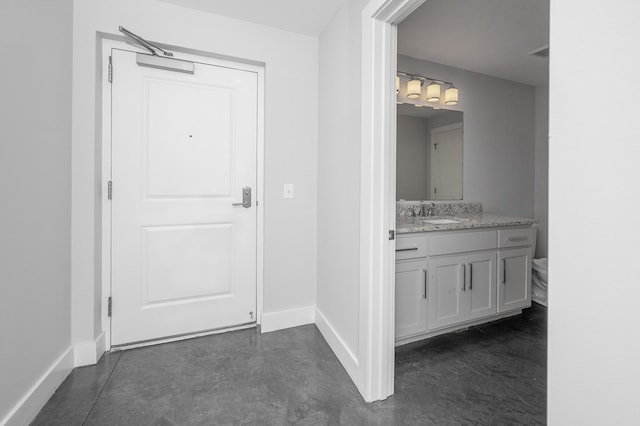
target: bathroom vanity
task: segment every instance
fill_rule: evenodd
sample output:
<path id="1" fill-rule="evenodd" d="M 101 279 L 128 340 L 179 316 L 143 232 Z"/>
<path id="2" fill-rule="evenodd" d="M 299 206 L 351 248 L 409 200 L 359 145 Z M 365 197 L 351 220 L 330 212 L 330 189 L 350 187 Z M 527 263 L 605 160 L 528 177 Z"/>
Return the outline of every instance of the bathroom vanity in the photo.
<path id="1" fill-rule="evenodd" d="M 396 346 L 521 313 L 522 309 L 531 306 L 531 263 L 535 240 L 534 220 L 483 214 L 480 207 L 474 211 L 450 212 L 444 216 L 441 209 L 435 216 L 429 209 L 430 215 L 399 216 L 396 230 L 395 315 L 395 334 Z"/>

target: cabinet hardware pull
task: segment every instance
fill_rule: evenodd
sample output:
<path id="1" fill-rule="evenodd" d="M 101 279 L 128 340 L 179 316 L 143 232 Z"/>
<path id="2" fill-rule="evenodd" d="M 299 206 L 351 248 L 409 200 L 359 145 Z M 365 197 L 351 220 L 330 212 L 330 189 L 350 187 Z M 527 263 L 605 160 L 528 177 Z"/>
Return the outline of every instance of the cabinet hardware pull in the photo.
<path id="1" fill-rule="evenodd" d="M 427 298 L 428 284 L 428 271 L 425 269 L 423 270 L 424 274 L 424 290 L 423 297 L 426 301 Z"/>
<path id="2" fill-rule="evenodd" d="M 472 268 L 473 264 L 471 263 L 469 263 L 469 290 L 472 290 L 473 282 L 473 273 Z"/>
<path id="3" fill-rule="evenodd" d="M 466 265 L 462 264 L 459 265 L 462 267 L 462 291 L 466 291 Z"/>
<path id="4" fill-rule="evenodd" d="M 527 241 L 528 239 L 528 237 L 526 236 L 517 236 L 515 237 L 510 237 L 509 236 L 508 241 L 513 242 Z"/>
<path id="5" fill-rule="evenodd" d="M 418 250 L 417 246 L 412 248 L 404 248 L 394 250 L 397 252 L 405 251 L 409 251 Z"/>
<path id="6" fill-rule="evenodd" d="M 506 259 L 503 259 L 502 262 L 502 283 L 505 284 L 506 284 Z"/>

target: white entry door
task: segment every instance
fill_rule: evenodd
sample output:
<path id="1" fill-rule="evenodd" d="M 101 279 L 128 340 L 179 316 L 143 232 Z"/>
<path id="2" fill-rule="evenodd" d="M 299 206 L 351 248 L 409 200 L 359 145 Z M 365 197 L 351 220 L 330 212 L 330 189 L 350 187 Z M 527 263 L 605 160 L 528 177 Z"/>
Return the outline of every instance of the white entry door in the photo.
<path id="1" fill-rule="evenodd" d="M 111 344 L 117 345 L 181 335 L 254 322 L 256 318 L 256 217 L 255 197 L 257 178 L 257 76 L 255 72 L 194 62 L 193 74 L 139 65 L 136 53 L 114 49 L 112 55 L 112 311 Z M 244 206 L 231 204 L 243 202 L 243 189 L 251 193 L 252 200 Z"/>
<path id="2" fill-rule="evenodd" d="M 435 200 L 461 200 L 463 195 L 463 130 L 462 123 L 458 123 L 451 125 L 435 128 L 431 131 L 431 177 L 430 199 Z"/>

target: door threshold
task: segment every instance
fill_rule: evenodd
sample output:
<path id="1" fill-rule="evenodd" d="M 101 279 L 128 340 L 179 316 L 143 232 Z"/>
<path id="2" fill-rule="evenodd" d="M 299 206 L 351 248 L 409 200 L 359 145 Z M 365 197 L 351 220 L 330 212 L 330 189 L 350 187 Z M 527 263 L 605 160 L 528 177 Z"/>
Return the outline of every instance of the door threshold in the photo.
<path id="1" fill-rule="evenodd" d="M 252 322 L 235 326 L 215 329 L 193 333 L 190 333 L 172 336 L 164 338 L 148 340 L 119 345 L 114 345 L 111 347 L 110 352 L 120 351 L 156 345 L 207 336 L 215 334 L 218 334 L 258 327 L 256 322 Z"/>

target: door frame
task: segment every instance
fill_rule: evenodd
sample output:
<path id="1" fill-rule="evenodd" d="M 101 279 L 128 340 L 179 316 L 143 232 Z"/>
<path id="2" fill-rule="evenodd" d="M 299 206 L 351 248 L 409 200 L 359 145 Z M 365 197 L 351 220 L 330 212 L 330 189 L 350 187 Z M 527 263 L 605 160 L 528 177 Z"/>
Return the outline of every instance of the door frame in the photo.
<path id="1" fill-rule="evenodd" d="M 389 239 L 389 231 L 395 231 L 396 137 L 395 74 L 397 70 L 397 25 L 426 0 L 370 0 L 362 11 L 361 104 L 361 175 L 360 224 L 360 298 L 359 353 L 363 354 L 363 395 L 366 401 L 382 400 L 393 394 L 394 384 L 395 268 L 395 240 Z"/>
<path id="2" fill-rule="evenodd" d="M 108 80 L 109 70 L 109 58 L 112 48 L 134 52 L 149 53 L 145 50 L 126 43 L 123 37 L 99 34 L 98 39 L 101 45 L 99 63 L 102 69 L 100 93 L 101 116 L 97 117 L 101 125 L 101 133 L 96 136 L 100 139 L 101 153 L 101 165 L 97 168 L 100 170 L 101 206 L 100 210 L 102 227 L 101 232 L 101 287 L 102 293 L 100 298 L 102 327 L 105 337 L 105 350 L 111 350 L 111 322 L 108 313 L 108 300 L 111 294 L 111 203 L 107 200 L 108 184 L 111 174 L 111 104 L 111 84 Z M 213 65 L 237 69 L 256 73 L 258 82 L 257 93 L 257 179 L 255 194 L 257 213 L 256 244 L 257 248 L 256 271 L 256 324 L 260 325 L 262 320 L 264 281 L 264 172 L 265 68 L 264 64 L 253 61 L 226 57 L 206 52 L 196 52 L 191 49 L 165 45 L 153 42 L 174 52 L 176 58 Z M 158 340 L 136 346 L 179 340 L 247 327 L 233 327 Z"/>

